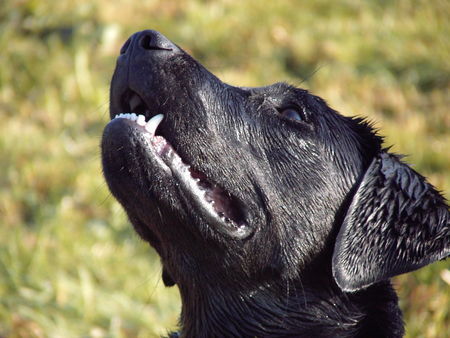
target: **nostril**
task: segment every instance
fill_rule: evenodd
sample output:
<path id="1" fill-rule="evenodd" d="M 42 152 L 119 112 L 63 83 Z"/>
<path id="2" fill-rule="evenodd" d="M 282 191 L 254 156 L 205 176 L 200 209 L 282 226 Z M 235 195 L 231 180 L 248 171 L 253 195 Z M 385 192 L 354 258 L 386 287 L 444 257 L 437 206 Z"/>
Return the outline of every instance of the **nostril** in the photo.
<path id="1" fill-rule="evenodd" d="M 157 32 L 149 30 L 142 32 L 140 37 L 138 39 L 138 43 L 140 47 L 146 50 L 163 50 L 172 51 L 172 45 L 169 40 L 168 40 L 160 34 Z"/>
<path id="2" fill-rule="evenodd" d="M 121 55 L 126 53 L 129 47 L 131 42 L 131 38 L 129 38 L 122 47 L 121 46 L 120 53 Z"/>
<path id="3" fill-rule="evenodd" d="M 148 50 L 155 49 L 156 46 L 153 46 L 152 43 L 152 38 L 151 36 L 146 34 L 140 39 L 139 43 L 141 47 Z"/>
<path id="4" fill-rule="evenodd" d="M 139 54 L 140 52 L 151 51 L 166 51 L 179 52 L 178 47 L 165 37 L 157 31 L 149 30 L 144 30 L 146 31 L 141 31 L 134 34 L 124 43 L 120 50 L 120 56 L 131 52 Z"/>

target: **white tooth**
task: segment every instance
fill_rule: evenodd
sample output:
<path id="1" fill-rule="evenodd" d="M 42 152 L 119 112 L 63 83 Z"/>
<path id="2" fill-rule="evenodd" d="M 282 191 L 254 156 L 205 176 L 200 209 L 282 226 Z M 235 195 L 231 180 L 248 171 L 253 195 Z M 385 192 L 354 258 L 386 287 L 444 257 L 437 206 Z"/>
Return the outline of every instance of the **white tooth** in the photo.
<path id="1" fill-rule="evenodd" d="M 132 113 L 130 118 L 132 119 L 130 120 L 136 121 L 138 117 L 137 116 L 135 113 Z"/>
<path id="2" fill-rule="evenodd" d="M 140 126 L 145 126 L 146 124 L 145 120 L 145 116 L 143 115 L 138 115 L 137 120 L 137 124 L 142 125 Z"/>
<path id="3" fill-rule="evenodd" d="M 160 114 L 156 115 L 149 120 L 145 126 L 145 129 L 152 135 L 154 135 L 157 128 L 161 122 L 163 120 L 164 116 L 163 114 Z"/>

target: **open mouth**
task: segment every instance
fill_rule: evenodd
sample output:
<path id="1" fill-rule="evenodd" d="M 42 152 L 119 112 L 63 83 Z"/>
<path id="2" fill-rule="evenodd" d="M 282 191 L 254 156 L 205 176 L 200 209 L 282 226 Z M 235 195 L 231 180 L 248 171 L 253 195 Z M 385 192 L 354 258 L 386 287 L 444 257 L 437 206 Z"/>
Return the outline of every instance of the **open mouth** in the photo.
<path id="1" fill-rule="evenodd" d="M 150 116 L 147 107 L 136 94 L 129 99 L 129 108 L 139 113 L 122 113 L 115 116 L 112 120 L 123 119 L 132 121 L 135 128 L 143 137 L 147 153 L 154 158 L 162 170 L 173 177 L 176 181 L 176 185 L 182 190 L 183 196 L 188 204 L 192 206 L 197 213 L 203 217 L 210 226 L 214 226 L 218 230 L 234 237 L 243 238 L 247 237 L 250 233 L 250 229 L 246 223 L 242 206 L 240 202 L 230 194 L 222 188 L 208 179 L 206 175 L 185 162 L 177 153 L 169 142 L 161 135 L 157 134 L 157 130 L 164 118 L 163 114 L 156 115 L 147 120 L 145 116 Z"/>

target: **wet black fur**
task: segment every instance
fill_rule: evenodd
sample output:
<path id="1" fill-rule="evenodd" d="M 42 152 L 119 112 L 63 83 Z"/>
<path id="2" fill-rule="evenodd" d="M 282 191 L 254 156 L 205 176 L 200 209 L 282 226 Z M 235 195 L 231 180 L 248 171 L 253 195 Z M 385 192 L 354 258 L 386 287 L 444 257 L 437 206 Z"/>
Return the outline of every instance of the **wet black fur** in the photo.
<path id="1" fill-rule="evenodd" d="M 190 204 L 189 197 L 170 174 L 162 171 L 147 151 L 143 140 L 132 124 L 111 122 L 105 129 L 102 144 L 102 158 L 105 178 L 113 194 L 123 206 L 137 232 L 157 250 L 163 264 L 163 280 L 166 285 L 178 285 L 182 300 L 179 336 L 186 337 L 398 337 L 405 333 L 396 295 L 389 281 L 392 276 L 413 270 L 450 255 L 449 211 L 444 199 L 425 179 L 382 146 L 382 140 L 364 120 L 342 116 L 333 110 L 319 97 L 284 83 L 258 88 L 233 87 L 222 82 L 181 49 L 157 32 L 146 31 L 134 34 L 122 49 L 111 85 L 111 117 L 129 110 L 126 99 L 131 91 L 139 94 L 154 115 L 161 113 L 166 115 L 158 130 L 173 146 L 182 159 L 230 194 L 238 203 L 251 234 L 243 239 L 209 224 Z M 302 121 L 291 120 L 279 114 L 286 107 L 297 109 Z"/>

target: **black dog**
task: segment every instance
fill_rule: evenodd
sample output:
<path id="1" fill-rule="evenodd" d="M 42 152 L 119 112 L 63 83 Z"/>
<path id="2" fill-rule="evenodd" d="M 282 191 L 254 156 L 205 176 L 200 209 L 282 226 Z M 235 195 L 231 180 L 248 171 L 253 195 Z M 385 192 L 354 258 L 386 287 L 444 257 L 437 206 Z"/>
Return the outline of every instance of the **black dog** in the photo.
<path id="1" fill-rule="evenodd" d="M 113 194 L 124 207 L 137 232 L 156 249 L 162 259 L 164 283 L 169 286 L 177 283 L 182 297 L 181 337 L 400 337 L 404 331 L 396 296 L 389 281 L 390 277 L 414 270 L 450 254 L 450 215 L 444 199 L 424 178 L 382 147 L 382 140 L 364 120 L 342 116 L 328 107 L 323 100 L 303 90 L 281 83 L 259 88 L 238 88 L 223 83 L 177 46 L 156 31 L 143 31 L 133 35 L 122 48 L 111 85 L 111 121 L 105 129 L 102 142 L 102 158 L 105 178 Z"/>

